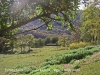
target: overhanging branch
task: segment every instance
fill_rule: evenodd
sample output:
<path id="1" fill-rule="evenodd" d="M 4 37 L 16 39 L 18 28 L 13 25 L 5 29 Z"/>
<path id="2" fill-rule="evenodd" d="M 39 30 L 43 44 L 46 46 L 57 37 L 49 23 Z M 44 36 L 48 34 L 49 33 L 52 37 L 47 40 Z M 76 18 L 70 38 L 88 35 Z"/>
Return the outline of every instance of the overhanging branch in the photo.
<path id="1" fill-rule="evenodd" d="M 0 29 L 0 34 L 3 34 L 9 31 L 19 27 L 24 25 L 28 23 L 38 19 L 46 15 L 44 14 L 37 16 L 28 20 L 16 25 L 13 25 L 5 29 L 1 30 Z"/>
<path id="2" fill-rule="evenodd" d="M 44 24 L 37 27 L 30 30 L 25 30 L 27 31 L 20 32 L 16 34 L 13 35 L 16 35 L 21 34 L 27 32 L 29 32 L 33 30 L 36 30 L 44 26 L 45 24 L 46 26 L 45 22 Z"/>

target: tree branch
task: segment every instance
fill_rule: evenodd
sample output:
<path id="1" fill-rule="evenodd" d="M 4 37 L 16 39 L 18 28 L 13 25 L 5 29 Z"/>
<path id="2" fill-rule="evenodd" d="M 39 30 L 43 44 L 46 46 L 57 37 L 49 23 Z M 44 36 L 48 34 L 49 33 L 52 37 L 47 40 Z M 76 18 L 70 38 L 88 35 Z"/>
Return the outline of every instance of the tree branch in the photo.
<path id="1" fill-rule="evenodd" d="M 0 29 L 0 34 L 3 34 L 9 31 L 19 27 L 24 25 L 28 23 L 38 19 L 46 15 L 47 14 L 44 14 L 40 15 L 28 20 L 20 23 L 21 24 L 13 25 L 5 29 L 1 30 Z"/>
<path id="2" fill-rule="evenodd" d="M 13 35 L 23 34 L 21 33 L 29 32 L 33 30 L 36 30 L 44 26 L 45 24 L 46 26 L 45 22 L 44 24 L 37 27 L 33 29 L 24 31 L 19 33 Z"/>

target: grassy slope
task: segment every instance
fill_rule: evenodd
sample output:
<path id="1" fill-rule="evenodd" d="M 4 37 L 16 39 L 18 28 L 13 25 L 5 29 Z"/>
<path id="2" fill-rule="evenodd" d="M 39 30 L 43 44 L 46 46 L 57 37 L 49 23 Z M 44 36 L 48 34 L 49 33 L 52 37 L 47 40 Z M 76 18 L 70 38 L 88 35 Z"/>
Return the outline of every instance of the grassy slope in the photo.
<path id="1" fill-rule="evenodd" d="M 34 52 L 33 53 L 25 54 L 14 54 L 8 55 L 10 54 L 3 55 L 5 54 L 0 54 L 0 75 L 4 75 L 5 71 L 5 69 L 10 69 L 17 66 L 21 64 L 27 64 L 28 63 L 27 67 L 28 66 L 39 66 L 40 64 L 41 63 L 47 58 L 50 56 L 61 53 L 65 52 L 67 50 L 57 50 L 57 47 L 44 47 L 42 48 L 34 48 L 33 50 Z"/>
<path id="2" fill-rule="evenodd" d="M 37 53 L 23 54 L 17 54 L 13 55 L 15 54 L 10 55 L 6 55 L 0 54 L 0 75 L 4 75 L 5 68 L 8 69 L 10 69 L 17 66 L 23 64 L 27 64 L 23 66 L 26 66 L 24 67 L 31 66 L 36 66 L 38 67 L 42 62 L 43 64 L 44 60 L 50 56 L 55 55 L 60 53 L 60 54 L 64 52 L 66 52 L 66 50 L 57 50 L 57 48 L 55 47 L 46 47 L 42 48 L 34 48 L 33 51 Z M 100 70 L 100 64 L 99 66 L 100 62 L 100 55 L 97 56 L 90 59 L 90 57 L 84 59 L 81 61 L 85 60 L 85 61 L 81 63 L 80 71 L 74 72 L 69 75 L 73 75 L 99 75 L 100 73 L 99 68 Z M 67 75 L 65 72 L 64 75 Z M 68 75 L 70 74 L 68 72 Z"/>
<path id="3" fill-rule="evenodd" d="M 70 75 L 100 75 L 100 54 L 92 58 L 90 57 L 86 59 L 85 57 L 85 62 L 82 63 L 80 69 L 80 71 L 74 72 Z M 99 51 L 99 53 L 100 53 L 100 52 Z"/>

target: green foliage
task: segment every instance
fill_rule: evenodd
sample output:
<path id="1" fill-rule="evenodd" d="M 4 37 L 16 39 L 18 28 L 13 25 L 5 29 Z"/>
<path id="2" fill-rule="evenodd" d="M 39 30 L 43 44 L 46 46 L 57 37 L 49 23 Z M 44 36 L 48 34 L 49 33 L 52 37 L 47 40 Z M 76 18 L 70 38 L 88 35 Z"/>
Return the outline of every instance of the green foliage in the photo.
<path id="1" fill-rule="evenodd" d="M 90 43 L 86 42 L 81 42 L 77 43 L 74 43 L 70 44 L 69 48 L 70 46 L 70 49 L 74 49 L 81 48 L 91 45 Z"/>
<path id="2" fill-rule="evenodd" d="M 95 4 L 95 2 L 88 7 L 86 8 L 88 9 L 83 10 L 82 15 L 83 13 L 82 22 L 83 20 L 82 25 L 81 29 L 80 27 L 81 33 L 81 39 L 83 39 L 83 41 L 90 42 L 92 42 L 94 44 L 99 44 L 100 42 L 100 7 L 96 7 Z"/>
<path id="3" fill-rule="evenodd" d="M 91 58 L 91 56 L 87 58 L 84 59 L 82 59 L 82 61 L 81 60 L 79 66 L 81 66 L 81 68 L 79 69 L 80 71 L 74 72 L 72 73 L 72 75 L 90 75 L 91 74 L 91 75 L 99 75 L 100 74 L 99 68 L 100 68 L 100 65 L 99 64 L 100 64 L 100 55 L 95 56 L 95 57 Z M 94 55 L 93 55 L 94 56 Z M 83 61 L 83 62 L 82 61 Z M 87 63 L 88 62 L 88 63 Z M 67 74 L 66 74 L 67 75 Z"/>
<path id="4" fill-rule="evenodd" d="M 46 44 L 51 43 L 51 41 L 50 37 L 46 37 L 45 40 L 45 45 L 48 45 Z"/>
<path id="5" fill-rule="evenodd" d="M 8 0 L 2 1 L 4 0 L 0 0 L 0 34 L 4 33 L 5 34 L 7 33 L 5 32 L 11 31 L 11 30 L 16 28 L 17 27 L 24 25 L 27 23 L 28 23 L 37 19 L 42 19 L 42 21 L 43 21 L 47 24 L 48 24 L 49 27 L 47 28 L 52 29 L 52 25 L 51 25 L 47 22 L 53 22 L 57 20 L 58 22 L 58 20 L 62 22 L 64 25 L 65 23 L 63 22 L 67 22 L 66 21 L 70 23 L 70 27 L 73 28 L 73 26 L 70 19 L 74 18 L 76 14 L 78 8 L 78 4 L 79 0 L 60 0 L 62 1 L 58 0 L 60 1 L 56 0 L 29 0 L 24 2 L 23 0 L 22 1 Z M 57 17 L 52 17 L 51 14 L 55 15 Z M 59 14 L 60 12 L 61 16 Z"/>
<path id="6" fill-rule="evenodd" d="M 8 39 L 4 37 L 0 37 L 0 52 L 5 53 L 9 51 L 9 50 L 13 48 L 13 40 L 16 40 L 12 37 L 11 39 Z"/>
<path id="7" fill-rule="evenodd" d="M 80 67 L 80 63 L 79 60 L 89 55 L 91 55 L 95 52 L 100 51 L 100 46 L 87 46 L 89 47 L 82 48 L 71 50 L 67 52 L 60 54 L 49 57 L 51 58 L 46 59 L 44 63 L 40 66 L 40 68 L 32 70 L 30 69 L 26 71 L 23 71 L 25 72 L 21 74 L 34 75 L 62 75 L 64 71 L 64 67 L 61 65 L 58 64 L 70 63 L 68 62 L 72 63 L 71 69 L 78 69 Z"/>
<path id="8" fill-rule="evenodd" d="M 32 67 L 36 66 L 37 70 L 39 65 L 40 66 L 44 61 L 44 60 L 50 56 L 53 56 L 54 54 L 58 54 L 66 52 L 66 50 L 57 50 L 57 47 L 55 46 L 49 46 L 51 47 L 46 46 L 45 47 L 39 48 L 31 48 L 32 52 L 31 53 L 19 54 L 18 53 L 14 54 L 0 54 L 0 67 L 3 67 L 1 68 L 0 69 L 0 74 L 2 75 L 6 75 L 3 73 L 5 73 L 5 69 L 4 71 L 5 67 L 8 69 L 13 69 L 11 68 L 19 70 L 21 69 L 21 71 L 30 67 Z M 14 49 L 15 52 L 15 50 L 18 51 L 21 49 Z M 18 68 L 17 67 L 16 69 L 17 65 L 21 66 Z M 9 75 L 9 73 L 5 74 L 8 75 Z M 22 74 L 20 75 L 25 75 L 26 74 Z M 6 63 L 7 61 L 7 65 Z M 19 75 L 21 74 L 17 74 Z M 24 68 L 25 67 L 27 68 Z M 11 72 L 10 73 L 11 75 Z"/>
<path id="9" fill-rule="evenodd" d="M 44 45 L 44 39 L 38 38 L 40 39 L 35 39 L 35 41 L 33 47 L 37 48 L 45 46 Z"/>
<path id="10" fill-rule="evenodd" d="M 54 36 L 52 37 L 51 38 L 51 43 L 57 43 L 59 39 L 57 38 L 59 37 Z"/>
<path id="11" fill-rule="evenodd" d="M 83 58 L 88 55 L 90 55 L 97 51 L 99 51 L 99 49 L 100 47 L 96 46 L 90 46 L 93 48 L 87 47 L 74 50 L 72 50 L 63 54 L 52 56 L 50 58 L 46 59 L 46 62 L 41 66 L 52 65 L 64 63 L 68 63 L 72 60 L 75 59 L 73 60 L 77 59 L 78 60 Z"/>
<path id="12" fill-rule="evenodd" d="M 28 34 L 24 36 L 26 37 L 22 39 L 26 39 L 25 40 L 27 44 L 28 47 L 29 45 L 29 51 L 31 46 L 32 47 L 34 43 L 34 36 L 32 34 Z"/>
<path id="13" fill-rule="evenodd" d="M 93 46 L 86 46 L 85 49 L 87 50 L 89 50 L 95 47 Z"/>
<path id="14" fill-rule="evenodd" d="M 72 69 L 76 69 L 80 68 L 80 62 L 79 61 L 75 61 L 71 67 Z"/>
<path id="15" fill-rule="evenodd" d="M 69 40 L 67 35 L 65 34 L 66 35 L 59 36 L 58 45 L 65 47 L 67 45 L 68 46 L 70 42 L 70 40 Z"/>
<path id="16" fill-rule="evenodd" d="M 21 74 L 28 74 L 34 70 L 36 70 L 36 67 L 31 67 L 27 68 L 29 67 L 25 68 L 24 67 L 23 71 L 19 72 Z"/>
<path id="17" fill-rule="evenodd" d="M 64 69 L 65 68 L 60 65 L 54 65 L 52 66 L 46 66 L 39 69 L 35 71 L 35 70 L 28 75 L 62 75 Z M 36 71 L 37 71 L 37 72 L 36 73 Z"/>
<path id="18" fill-rule="evenodd" d="M 47 30 L 52 30 L 53 28 L 52 24 L 48 24 Z"/>
<path id="19" fill-rule="evenodd" d="M 45 40 L 45 45 L 49 44 L 50 43 L 57 44 L 58 40 L 59 40 L 58 36 L 53 36 L 49 37 L 46 37 Z"/>
<path id="20" fill-rule="evenodd" d="M 10 39 L 10 35 L 14 36 L 14 34 L 18 31 L 16 30 L 13 31 L 13 29 L 17 28 L 28 23 L 37 19 L 40 19 L 49 27 L 47 28 L 51 30 L 53 27 L 50 23 L 50 22 L 54 22 L 59 20 L 60 22 L 61 20 L 62 24 L 65 24 L 67 20 L 68 23 L 69 21 L 69 25 L 73 30 L 73 25 L 71 21 L 72 18 L 75 19 L 72 17 L 76 15 L 76 12 L 78 8 L 78 4 L 79 0 L 60 0 L 62 1 L 54 0 L 28 0 L 24 2 L 24 0 L 20 1 L 21 0 L 4 0 L 6 1 L 0 0 L 0 36 L 5 36 L 5 37 Z M 52 17 L 51 14 L 55 15 L 57 17 Z M 30 46 L 30 41 L 29 44 L 28 46 Z M 60 12 L 61 16 L 59 14 Z M 19 45 L 21 46 L 23 44 Z M 23 42 L 19 42 L 21 43 Z"/>
<path id="21" fill-rule="evenodd" d="M 72 64 L 77 60 L 75 59 L 74 59 L 70 61 L 70 64 Z"/>
<path id="22" fill-rule="evenodd" d="M 27 46 L 29 51 L 30 49 L 34 44 L 34 36 L 31 34 L 29 34 L 25 35 L 21 34 L 19 35 L 18 35 L 14 38 L 16 38 L 13 43 L 14 47 L 14 48 L 18 49 L 19 47 L 21 49 L 21 53 L 25 53 L 25 50 Z"/>
<path id="23" fill-rule="evenodd" d="M 60 65 L 56 65 L 50 66 L 52 65 L 47 65 L 45 66 L 44 66 L 40 68 L 37 69 L 34 67 L 25 68 L 23 71 L 19 72 L 19 74 L 17 75 L 25 75 L 23 74 L 28 75 L 62 75 L 63 71 L 64 71 L 64 67 Z M 48 72 L 49 72 L 49 73 L 48 74 Z"/>

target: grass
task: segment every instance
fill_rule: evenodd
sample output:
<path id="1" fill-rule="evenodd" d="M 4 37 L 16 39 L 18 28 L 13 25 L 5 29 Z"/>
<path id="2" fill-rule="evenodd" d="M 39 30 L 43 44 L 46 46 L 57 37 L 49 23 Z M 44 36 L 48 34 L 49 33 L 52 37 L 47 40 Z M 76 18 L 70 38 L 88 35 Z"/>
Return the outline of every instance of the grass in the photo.
<path id="1" fill-rule="evenodd" d="M 70 74 L 71 75 L 71 73 L 74 71 L 78 71 L 76 70 L 80 68 L 80 65 L 81 61 L 79 61 L 87 57 L 88 56 L 93 54 L 94 53 L 99 51 L 100 47 L 100 46 L 88 46 L 88 47 L 77 49 L 66 51 L 66 52 L 54 55 L 45 60 L 41 66 L 40 64 L 40 67 L 35 70 L 30 69 L 32 68 L 28 69 L 31 70 L 27 72 L 26 70 L 22 71 L 21 75 L 26 75 L 24 74 L 28 75 L 50 75 L 50 74 L 53 75 L 62 75 L 63 73 L 63 72 L 67 72 L 65 70 L 69 71 L 67 70 L 71 70 L 70 71 L 66 73 L 68 74 L 65 73 L 65 75 L 68 75 Z M 63 66 L 64 68 L 65 65 L 68 66 L 69 61 L 71 63 L 73 63 L 71 65 L 69 64 L 71 67 L 67 68 L 64 69 L 63 67 L 61 71 L 60 68 L 57 67 L 61 66 L 59 67 Z M 43 74 L 40 70 L 39 72 L 40 69 L 45 69 L 50 70 L 49 73 L 49 74 L 48 73 L 48 71 L 43 72 Z M 54 69 L 55 69 L 56 66 L 58 71 L 59 69 L 59 73 L 57 73 L 54 71 L 51 70 Z M 74 62 L 71 61 L 74 60 L 76 59 L 76 61 Z M 55 67 L 53 67 L 54 65 Z M 51 68 L 52 66 L 53 68 Z M 18 75 L 20 75 L 19 73 Z"/>
<path id="2" fill-rule="evenodd" d="M 49 46 L 51 47 L 45 46 L 47 47 L 39 48 L 32 48 L 33 52 L 26 54 L 0 54 L 0 75 L 4 75 L 5 69 L 7 70 L 8 69 L 24 69 L 24 70 L 20 72 L 23 72 L 17 75 L 26 75 L 24 74 L 31 75 L 42 75 L 40 74 L 45 75 L 74 75 L 98 75 L 100 74 L 99 70 L 100 66 L 99 67 L 100 59 L 100 55 L 92 58 L 88 55 L 94 54 L 92 53 L 100 51 L 100 46 L 90 46 L 83 48 L 72 50 L 64 50 L 60 48 L 61 49 L 57 49 L 57 47 L 55 47 Z M 71 69 L 75 70 L 79 69 L 79 71 L 75 71 L 71 72 L 73 71 L 67 72 L 65 70 L 63 74 L 64 66 L 62 65 L 66 65 L 71 63 L 72 67 L 68 69 L 71 70 Z M 43 72 L 43 74 L 40 70 L 39 72 L 36 70 L 39 70 L 42 69 L 48 70 L 48 72 Z M 58 72 L 60 73 L 56 73 L 53 69 L 55 69 L 55 66 L 57 70 L 61 70 L 60 69 L 62 70 Z M 11 74 L 12 75 L 16 75 L 12 73 L 14 73 L 10 72 L 5 74 L 7 75 Z M 70 60 L 69 62 L 65 62 L 68 60 Z M 57 65 L 58 61 L 60 61 L 59 65 L 58 63 Z M 55 62 L 53 63 L 55 64 L 51 64 L 51 62 Z M 56 59 L 57 61 L 57 63 L 55 63 Z M 80 60 L 77 62 L 75 61 Z M 67 68 L 64 69 L 67 70 Z M 49 74 L 47 73 L 50 72 Z M 85 57 L 82 57 L 83 56 Z M 76 58 L 77 57 L 79 58 Z"/>
<path id="3" fill-rule="evenodd" d="M 80 71 L 74 72 L 70 75 L 100 75 L 100 54 L 99 56 L 95 56 L 97 57 L 91 59 L 91 62 L 89 57 L 89 59 L 86 59 L 86 62 L 83 63 L 85 64 L 81 64 Z M 88 63 L 86 63 L 87 62 L 88 60 Z"/>
<path id="4" fill-rule="evenodd" d="M 34 66 L 39 67 L 40 64 L 44 62 L 44 60 L 53 55 L 55 55 L 61 53 L 66 52 L 66 50 L 57 50 L 57 47 L 54 47 L 50 46 L 52 47 L 48 46 L 50 47 L 46 46 L 48 47 L 39 48 L 35 48 L 31 49 L 34 51 L 32 53 L 24 54 L 0 54 L 0 75 L 4 75 L 5 73 L 5 69 L 9 69 L 18 67 L 19 66 L 23 67 Z"/>

